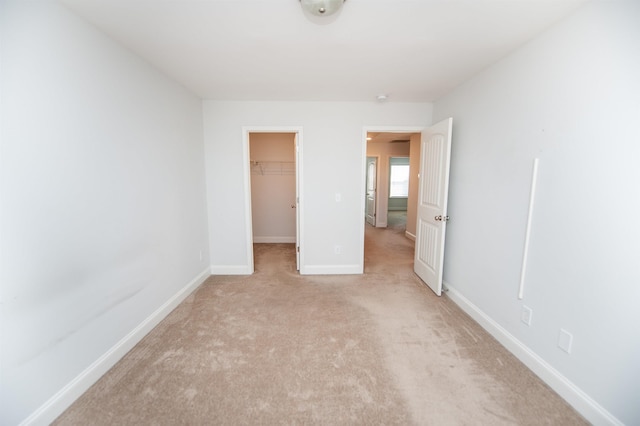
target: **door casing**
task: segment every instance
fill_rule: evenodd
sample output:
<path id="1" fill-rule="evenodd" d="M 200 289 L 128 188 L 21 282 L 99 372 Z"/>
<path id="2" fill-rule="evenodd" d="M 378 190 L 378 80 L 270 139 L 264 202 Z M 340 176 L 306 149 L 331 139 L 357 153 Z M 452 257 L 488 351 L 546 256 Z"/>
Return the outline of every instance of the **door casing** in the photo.
<path id="1" fill-rule="evenodd" d="M 361 173 L 361 191 L 360 210 L 363 214 L 366 210 L 366 185 L 367 151 L 367 135 L 369 132 L 396 133 L 422 133 L 423 130 L 429 127 L 425 125 L 419 125 L 417 126 L 364 126 L 362 136 Z M 359 238 L 360 242 L 359 265 L 363 273 L 364 271 L 364 242 L 366 221 L 364 219 L 360 228 L 360 233 Z"/>
<path id="2" fill-rule="evenodd" d="M 379 160 L 378 156 L 367 157 L 366 176 L 366 191 L 365 214 L 365 220 L 371 225 L 375 227 L 376 225 L 377 208 L 378 186 L 378 164 Z M 371 166 L 373 164 L 373 171 L 372 173 Z M 372 203 L 370 201 L 371 197 L 373 197 Z"/>

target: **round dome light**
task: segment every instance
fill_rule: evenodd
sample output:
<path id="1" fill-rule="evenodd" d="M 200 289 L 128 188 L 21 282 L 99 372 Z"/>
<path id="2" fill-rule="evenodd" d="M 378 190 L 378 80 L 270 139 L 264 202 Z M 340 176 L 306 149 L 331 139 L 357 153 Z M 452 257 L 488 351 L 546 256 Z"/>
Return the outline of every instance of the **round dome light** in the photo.
<path id="1" fill-rule="evenodd" d="M 337 12 L 341 7 L 345 0 L 300 0 L 301 5 L 304 10 L 316 16 L 329 16 Z"/>

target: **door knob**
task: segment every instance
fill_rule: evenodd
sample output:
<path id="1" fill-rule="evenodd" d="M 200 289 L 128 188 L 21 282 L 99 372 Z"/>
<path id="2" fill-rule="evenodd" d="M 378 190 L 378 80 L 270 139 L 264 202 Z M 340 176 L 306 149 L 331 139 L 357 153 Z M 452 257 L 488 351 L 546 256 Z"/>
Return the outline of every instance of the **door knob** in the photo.
<path id="1" fill-rule="evenodd" d="M 443 219 L 441 215 L 438 215 L 434 217 L 435 221 L 442 221 L 442 219 Z"/>

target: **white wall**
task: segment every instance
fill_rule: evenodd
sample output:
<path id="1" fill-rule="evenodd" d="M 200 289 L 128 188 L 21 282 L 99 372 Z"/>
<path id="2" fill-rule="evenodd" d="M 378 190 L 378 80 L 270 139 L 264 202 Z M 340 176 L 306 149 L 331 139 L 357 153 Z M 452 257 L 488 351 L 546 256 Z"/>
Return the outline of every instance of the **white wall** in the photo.
<path id="1" fill-rule="evenodd" d="M 16 424 L 31 416 L 28 420 L 47 424 L 119 358 L 208 273 L 206 205 L 202 133 L 201 102 L 53 2 L 14 2 L 2 2 L 0 29 L 2 41 L 1 166 L 1 303 L 2 314 L 0 424 Z"/>
<path id="2" fill-rule="evenodd" d="M 249 273 L 249 256 L 246 238 L 244 190 L 245 180 L 243 157 L 243 126 L 302 126 L 302 130 L 301 251 L 301 273 L 357 273 L 362 271 L 363 260 L 364 204 L 364 127 L 369 125 L 414 127 L 431 124 L 431 104 L 412 103 L 312 102 L 232 102 L 204 101 L 206 166 L 207 171 L 211 256 L 214 273 Z M 239 206 L 232 211 L 228 209 L 216 209 L 216 205 Z M 335 245 L 341 245 L 341 254 L 335 254 Z M 336 202 L 336 193 L 340 194 L 341 202 Z"/>
<path id="3" fill-rule="evenodd" d="M 597 425 L 617 421 L 627 424 L 640 424 L 638 400 L 640 393 L 640 279 L 640 198 L 637 186 L 640 181 L 640 3 L 623 1 L 591 3 L 525 46 L 435 103 L 434 121 L 454 116 L 449 216 L 444 278 L 451 290 L 449 294 L 496 333 Z M 523 302 L 517 300 L 533 163 L 535 156 L 540 159 L 528 265 Z M 574 335 L 571 355 L 557 347 L 561 327 Z M 533 321 L 529 328 L 519 320 L 523 303 L 533 309 Z"/>
<path id="4" fill-rule="evenodd" d="M 253 239 L 254 243 L 296 243 L 296 210 L 290 206 L 296 203 L 295 147 L 295 133 L 250 133 L 250 158 L 252 162 L 251 175 L 251 202 Z"/>

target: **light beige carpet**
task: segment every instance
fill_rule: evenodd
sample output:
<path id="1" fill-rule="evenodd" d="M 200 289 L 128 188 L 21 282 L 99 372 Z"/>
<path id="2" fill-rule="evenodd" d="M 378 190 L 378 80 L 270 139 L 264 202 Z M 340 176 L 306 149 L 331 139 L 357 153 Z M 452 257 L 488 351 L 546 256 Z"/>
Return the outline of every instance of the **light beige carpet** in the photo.
<path id="1" fill-rule="evenodd" d="M 60 425 L 410 425 L 587 424 L 580 416 L 446 297 L 437 298 L 412 272 L 412 242 L 403 237 L 404 226 L 384 230 L 367 227 L 364 276 L 300 276 L 296 271 L 292 244 L 256 244 L 255 249 L 256 272 L 251 276 L 212 276 L 187 299 L 54 423 Z"/>

